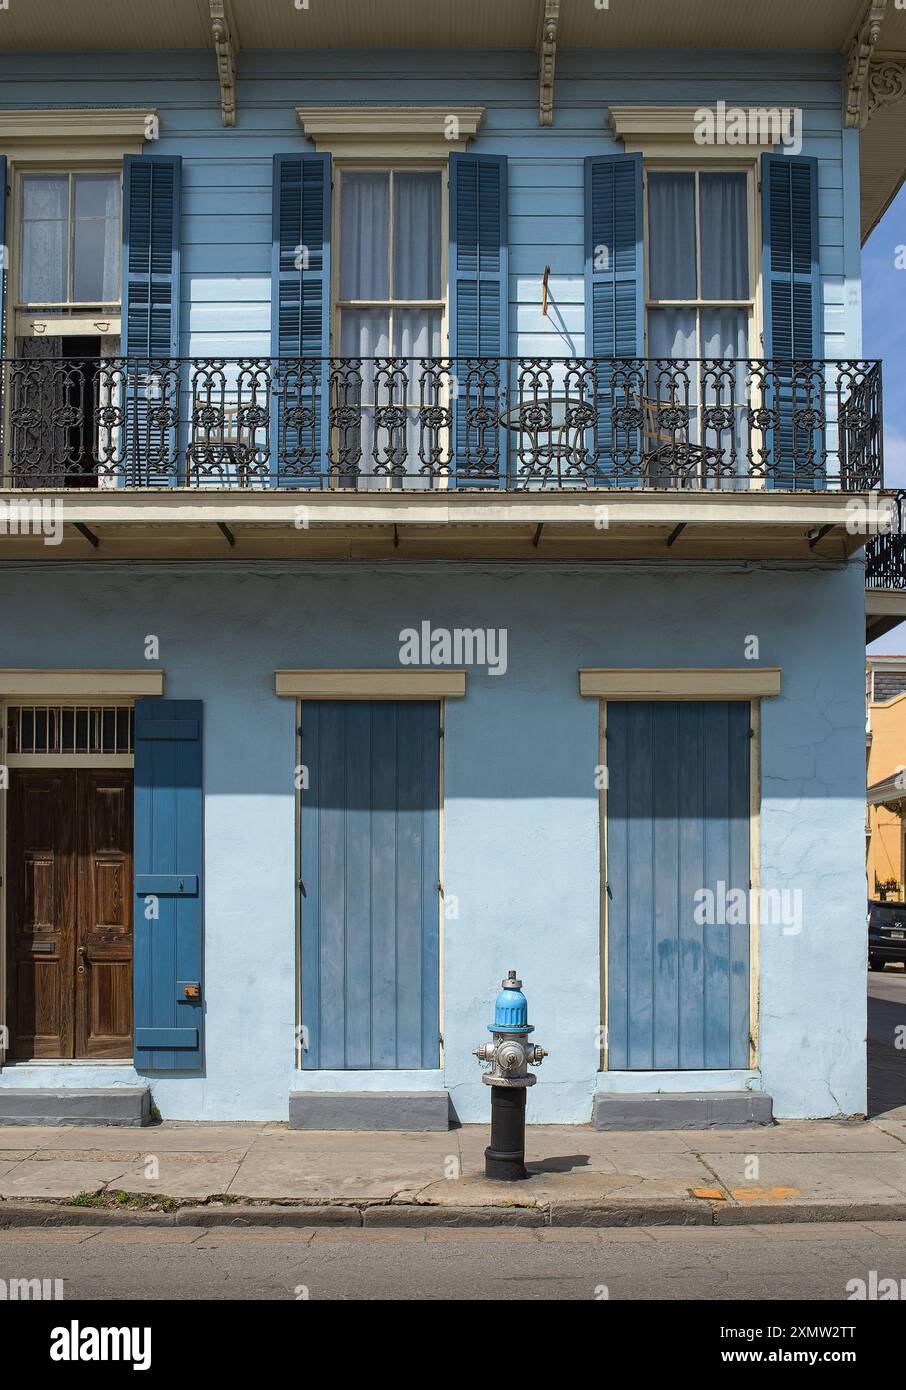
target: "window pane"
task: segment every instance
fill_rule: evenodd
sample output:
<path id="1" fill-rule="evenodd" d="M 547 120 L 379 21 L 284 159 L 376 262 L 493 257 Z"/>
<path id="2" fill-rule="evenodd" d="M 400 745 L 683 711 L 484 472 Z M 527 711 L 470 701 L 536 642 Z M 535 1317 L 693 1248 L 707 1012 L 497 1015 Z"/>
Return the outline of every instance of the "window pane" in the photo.
<path id="1" fill-rule="evenodd" d="M 648 177 L 649 270 L 649 297 L 653 299 L 696 299 L 695 176 L 691 173 L 650 173 Z"/>
<path id="2" fill-rule="evenodd" d="M 381 309 L 367 309 L 357 310 L 345 309 L 341 311 L 340 355 L 344 357 L 378 357 L 390 355 L 389 312 Z"/>
<path id="3" fill-rule="evenodd" d="M 67 299 L 68 266 L 67 261 L 68 181 L 66 177 L 25 176 L 22 180 L 22 249 L 20 283 L 22 302 L 34 304 L 58 303 Z"/>
<path id="4" fill-rule="evenodd" d="M 741 173 L 703 173 L 700 177 L 700 208 L 702 251 L 702 297 L 706 299 L 747 299 L 749 295 L 749 266 L 747 177 Z"/>
<path id="5" fill-rule="evenodd" d="M 694 309 L 651 309 L 648 316 L 648 354 L 651 359 L 693 358 L 698 356 L 696 337 L 696 317 Z"/>
<path id="6" fill-rule="evenodd" d="M 728 309 L 702 309 L 701 314 L 702 356 L 711 359 L 746 359 L 748 355 L 748 316 L 746 310 Z"/>
<path id="7" fill-rule="evenodd" d="M 385 172 L 351 172 L 343 175 L 341 184 L 340 263 L 340 298 L 347 300 L 384 300 L 389 298 L 388 255 L 389 221 L 389 175 Z"/>
<path id="8" fill-rule="evenodd" d="M 439 172 L 399 172 L 394 175 L 393 264 L 393 298 L 414 300 L 439 299 L 441 295 L 441 182 Z"/>
<path id="9" fill-rule="evenodd" d="M 119 179 L 117 175 L 81 175 L 74 178 L 73 271 L 73 299 L 78 302 L 102 303 L 116 301 L 119 297 L 119 244 L 120 240 Z"/>
<path id="10" fill-rule="evenodd" d="M 410 359 L 440 356 L 441 350 L 441 310 L 416 309 L 402 310 L 396 309 L 394 313 L 394 334 L 393 353 L 397 356 Z"/>

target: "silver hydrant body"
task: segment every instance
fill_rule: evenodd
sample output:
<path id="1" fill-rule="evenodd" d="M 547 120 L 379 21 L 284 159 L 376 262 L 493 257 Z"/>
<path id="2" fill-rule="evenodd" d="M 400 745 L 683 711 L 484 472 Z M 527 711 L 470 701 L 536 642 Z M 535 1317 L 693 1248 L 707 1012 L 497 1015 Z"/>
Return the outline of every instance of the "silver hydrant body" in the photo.
<path id="1" fill-rule="evenodd" d="M 496 1001 L 494 1023 L 488 1026 L 493 1040 L 476 1048 L 473 1053 L 481 1062 L 491 1064 L 481 1080 L 491 1087 L 491 1143 L 485 1151 L 486 1177 L 507 1181 L 520 1180 L 529 1176 L 525 1166 L 525 1117 L 526 1089 L 536 1083 L 537 1077 L 527 1069 L 531 1065 L 539 1065 L 547 1054 L 545 1049 L 529 1041 L 533 1026 L 528 1023 L 527 1002 L 515 970 L 509 970 Z"/>

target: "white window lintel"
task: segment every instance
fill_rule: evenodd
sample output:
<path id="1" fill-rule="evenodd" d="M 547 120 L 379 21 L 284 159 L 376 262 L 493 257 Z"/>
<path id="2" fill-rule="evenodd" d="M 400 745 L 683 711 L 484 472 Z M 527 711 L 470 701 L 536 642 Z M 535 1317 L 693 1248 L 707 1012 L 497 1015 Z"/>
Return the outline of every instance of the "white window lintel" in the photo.
<path id="1" fill-rule="evenodd" d="M 280 670 L 275 672 L 276 695 L 307 699 L 350 700 L 388 700 L 462 698 L 466 691 L 466 671 L 451 669 L 326 669 Z"/>
<path id="2" fill-rule="evenodd" d="M 751 162 L 764 152 L 770 152 L 776 148 L 776 141 L 762 138 L 762 125 L 753 120 L 756 138 L 737 145 L 723 140 L 713 143 L 696 137 L 696 132 L 704 129 L 701 119 L 702 112 L 716 113 L 716 108 L 703 103 L 697 106 L 633 105 L 609 107 L 607 119 L 615 137 L 623 142 L 626 153 L 641 153 L 647 158 L 682 159 L 697 162 L 715 159 L 724 163 Z"/>
<path id="3" fill-rule="evenodd" d="M 462 151 L 476 134 L 484 118 L 484 108 L 446 105 L 434 107 L 396 106 L 324 106 L 295 108 L 304 134 L 314 143 L 316 150 L 347 158 L 378 158 L 385 160 L 446 157 L 451 151 Z"/>
<path id="4" fill-rule="evenodd" d="M 0 110 L 0 148 L 14 161 L 51 161 L 66 162 L 103 157 L 121 157 L 126 154 L 140 154 L 145 141 L 156 136 L 159 126 L 157 112 L 151 109 L 54 109 Z"/>
<path id="5" fill-rule="evenodd" d="M 37 699 L 86 697 L 91 698 L 162 696 L 164 689 L 164 671 L 159 669 L 120 670 L 58 669 L 0 669 L 0 698 L 32 697 Z"/>
<path id="6" fill-rule="evenodd" d="M 618 700 L 715 700 L 768 698 L 780 696 L 781 687 L 781 667 L 757 667 L 753 668 L 617 668 L 579 669 L 580 696 Z"/>

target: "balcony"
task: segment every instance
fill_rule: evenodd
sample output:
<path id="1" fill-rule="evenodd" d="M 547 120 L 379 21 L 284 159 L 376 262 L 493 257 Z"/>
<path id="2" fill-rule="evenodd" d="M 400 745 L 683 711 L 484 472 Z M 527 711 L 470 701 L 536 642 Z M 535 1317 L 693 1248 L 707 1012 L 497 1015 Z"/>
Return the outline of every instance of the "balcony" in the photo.
<path id="1" fill-rule="evenodd" d="M 8 359 L 2 366 L 4 460 L 12 488 L 401 489 L 495 488 L 507 491 L 666 488 L 705 490 L 862 491 L 882 483 L 881 372 L 877 362 L 841 361 L 481 358 L 459 359 L 57 359 Z"/>
<path id="2" fill-rule="evenodd" d="M 890 529 L 872 537 L 865 546 L 866 622 L 867 641 L 876 640 L 906 619 L 906 492 L 900 491 L 887 495 L 893 509 Z"/>
<path id="3" fill-rule="evenodd" d="M 502 557 L 543 550 L 554 558 L 658 555 L 667 548 L 675 558 L 842 555 L 863 544 L 846 526 L 846 499 L 883 483 L 881 364 L 867 361 L 488 358 L 178 359 L 34 357 L 0 362 L 4 498 L 52 496 L 80 537 L 104 554 L 159 554 L 163 533 L 117 552 L 128 529 L 181 526 L 186 555 L 209 554 L 213 526 L 232 547 L 240 535 L 248 554 L 399 554 L 454 554 L 467 534 L 482 541 L 476 553 Z M 298 535 L 273 549 L 262 533 L 290 524 Z"/>

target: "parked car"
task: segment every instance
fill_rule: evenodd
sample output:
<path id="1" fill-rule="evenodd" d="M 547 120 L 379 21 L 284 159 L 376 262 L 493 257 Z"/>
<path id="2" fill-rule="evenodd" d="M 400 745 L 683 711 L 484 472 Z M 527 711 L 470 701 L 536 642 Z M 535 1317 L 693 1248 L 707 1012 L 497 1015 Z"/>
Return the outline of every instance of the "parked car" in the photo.
<path id="1" fill-rule="evenodd" d="M 868 908 L 869 969 L 880 970 L 889 962 L 900 961 L 906 963 L 906 903 L 897 901 L 869 899 Z"/>

